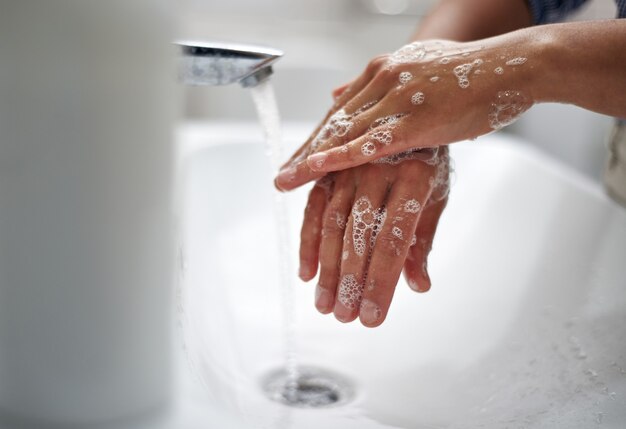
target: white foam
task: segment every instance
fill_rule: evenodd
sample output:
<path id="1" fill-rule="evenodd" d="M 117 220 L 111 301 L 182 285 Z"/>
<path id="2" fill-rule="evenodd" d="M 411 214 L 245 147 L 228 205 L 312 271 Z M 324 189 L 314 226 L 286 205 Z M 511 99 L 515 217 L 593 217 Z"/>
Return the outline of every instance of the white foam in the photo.
<path id="1" fill-rule="evenodd" d="M 413 76 L 410 72 L 406 71 L 399 73 L 399 81 L 401 85 L 405 85 L 407 83 L 411 80 L 412 80 Z"/>
<path id="2" fill-rule="evenodd" d="M 374 210 L 367 196 L 361 196 L 354 204 L 352 210 L 353 223 L 352 238 L 355 253 L 360 256 L 365 255 L 367 241 L 366 234 L 369 230 L 369 250 L 373 249 L 377 235 L 385 221 L 387 213 L 385 206 Z"/>
<path id="3" fill-rule="evenodd" d="M 434 83 L 438 81 L 440 79 L 439 76 L 434 76 L 429 79 L 429 80 Z"/>
<path id="4" fill-rule="evenodd" d="M 457 77 L 459 86 L 464 89 L 469 87 L 470 83 L 468 77 L 474 67 L 479 66 L 484 63 L 482 59 L 477 59 L 472 62 L 459 65 L 455 67 L 453 71 L 455 76 Z"/>
<path id="5" fill-rule="evenodd" d="M 420 160 L 427 163 L 430 158 L 425 154 L 431 153 L 437 149 L 429 148 L 416 148 L 394 154 L 372 161 L 372 163 L 381 164 L 385 164 L 396 165 L 402 162 L 410 160 Z"/>
<path id="6" fill-rule="evenodd" d="M 515 122 L 519 117 L 523 113 L 532 106 L 532 102 L 526 98 L 524 94 L 519 91 L 508 90 L 510 91 L 502 91 L 498 92 L 496 99 L 491 105 L 488 116 L 489 124 L 492 129 L 498 130 Z"/>
<path id="7" fill-rule="evenodd" d="M 418 213 L 421 208 L 421 204 L 417 200 L 413 199 L 409 199 L 411 200 L 406 201 L 404 205 L 404 211 L 408 213 L 414 213 L 412 214 Z"/>
<path id="8" fill-rule="evenodd" d="M 320 145 L 327 142 L 332 137 L 345 137 L 354 124 L 352 120 L 353 115 L 347 114 L 344 109 L 340 109 L 331 116 L 327 122 L 322 127 L 311 143 L 309 154 L 316 151 Z"/>
<path id="9" fill-rule="evenodd" d="M 494 69 L 494 73 L 500 75 L 502 75 L 504 73 L 504 69 L 502 67 L 498 67 Z"/>
<path id="10" fill-rule="evenodd" d="M 450 159 L 447 146 L 442 146 L 438 152 L 436 159 L 437 159 L 435 176 L 432 181 L 431 185 L 432 187 L 431 198 L 430 200 L 434 202 L 443 200 L 448 196 L 450 185 L 450 174 L 451 172 Z"/>
<path id="11" fill-rule="evenodd" d="M 361 146 L 361 151 L 364 156 L 371 156 L 375 154 L 376 152 L 376 147 L 373 142 L 367 141 Z"/>
<path id="12" fill-rule="evenodd" d="M 415 93 L 414 93 L 411 98 L 411 103 L 414 105 L 422 105 L 425 99 L 424 93 L 419 91 Z"/>
<path id="13" fill-rule="evenodd" d="M 349 115 L 343 108 L 334 113 L 322 127 L 312 141 L 310 146 L 307 151 L 304 151 L 300 158 L 304 158 L 312 153 L 316 152 L 322 144 L 327 142 L 334 137 L 345 137 L 354 125 L 354 118 L 372 107 L 378 103 L 378 100 L 374 100 L 365 104 Z"/>
<path id="14" fill-rule="evenodd" d="M 339 285 L 338 296 L 338 301 L 346 307 L 346 308 L 353 309 L 357 308 L 361 301 L 363 289 L 363 285 L 357 281 L 355 275 L 351 274 L 345 274 L 342 278 Z"/>
<path id="15" fill-rule="evenodd" d="M 516 66 L 524 64 L 527 60 L 527 58 L 521 57 L 516 57 L 518 58 L 514 58 L 506 62 L 505 64 L 509 66 Z"/>
<path id="16" fill-rule="evenodd" d="M 369 134 L 369 138 L 373 140 L 377 141 L 384 145 L 389 145 L 393 140 L 393 135 L 391 131 L 389 130 L 378 130 Z"/>
<path id="17" fill-rule="evenodd" d="M 401 240 L 403 239 L 403 233 L 400 227 L 394 226 L 392 229 L 392 235 L 397 238 Z"/>
<path id="18" fill-rule="evenodd" d="M 346 216 L 343 215 L 337 212 L 335 215 L 336 223 L 339 228 L 343 230 L 346 226 Z"/>
<path id="19" fill-rule="evenodd" d="M 421 60 L 425 56 L 426 52 L 425 48 L 423 43 L 419 42 L 413 42 L 402 47 L 389 56 L 387 63 L 387 67 L 396 64 L 403 64 L 416 62 Z"/>

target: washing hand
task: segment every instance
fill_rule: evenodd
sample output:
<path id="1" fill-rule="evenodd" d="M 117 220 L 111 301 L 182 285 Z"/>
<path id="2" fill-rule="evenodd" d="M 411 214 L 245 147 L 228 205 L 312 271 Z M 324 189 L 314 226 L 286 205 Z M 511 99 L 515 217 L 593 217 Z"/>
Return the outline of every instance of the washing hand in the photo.
<path id="1" fill-rule="evenodd" d="M 282 190 L 290 190 L 330 172 L 364 164 L 381 157 L 413 149 L 433 147 L 476 137 L 510 124 L 534 103 L 555 102 L 571 104 L 600 113 L 620 117 L 626 117 L 626 81 L 623 71 L 626 64 L 623 43 L 626 38 L 626 20 L 621 19 L 533 27 L 474 42 L 457 43 L 438 40 L 412 43 L 391 54 L 375 58 L 361 75 L 343 91 L 339 90 L 335 105 L 313 135 L 284 166 L 276 179 L 276 186 Z"/>
<path id="2" fill-rule="evenodd" d="M 327 172 L 341 170 L 412 149 L 429 148 L 479 136 L 512 123 L 518 116 L 532 105 L 530 94 L 523 91 L 522 83 L 532 68 L 532 61 L 524 57 L 522 52 L 510 47 L 505 50 L 489 43 L 457 43 L 445 41 L 428 41 L 409 44 L 392 54 L 375 58 L 368 66 L 363 74 L 350 84 L 333 92 L 337 102 L 315 132 L 282 169 L 276 180 L 277 188 L 289 190 L 322 176 Z"/>
<path id="3" fill-rule="evenodd" d="M 385 320 L 402 268 L 411 288 L 422 293 L 430 288 L 430 280 L 426 270 L 426 262 L 439 218 L 446 204 L 449 182 L 449 160 L 447 146 L 436 151 L 432 151 L 432 157 L 425 161 L 405 156 L 384 158 L 378 163 L 369 164 L 332 174 L 317 182 L 310 193 L 302 228 L 300 254 L 300 276 L 305 282 L 315 277 L 319 263 L 319 277 L 316 293 L 316 308 L 323 313 L 334 312 L 337 319 L 348 323 L 359 317 L 364 326 L 373 327 L 380 325 Z"/>

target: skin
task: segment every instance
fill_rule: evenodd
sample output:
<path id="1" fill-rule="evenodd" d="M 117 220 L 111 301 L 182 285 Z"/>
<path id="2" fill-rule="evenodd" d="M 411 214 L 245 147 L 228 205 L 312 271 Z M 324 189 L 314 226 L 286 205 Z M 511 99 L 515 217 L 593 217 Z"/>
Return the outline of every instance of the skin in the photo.
<path id="1" fill-rule="evenodd" d="M 381 164 L 370 164 L 339 172 L 326 180 L 315 184 L 310 193 L 301 233 L 300 261 L 300 277 L 306 281 L 312 279 L 320 266 L 315 305 L 320 312 L 326 314 L 332 312 L 340 322 L 350 322 L 359 317 L 362 324 L 369 327 L 379 326 L 385 319 L 400 275 L 404 267 L 410 287 L 419 292 L 426 292 L 430 287 L 430 280 L 425 267 L 439 218 L 446 204 L 447 190 L 445 186 L 435 187 L 432 179 L 437 176 L 437 165 L 429 165 L 420 160 L 407 160 L 397 165 Z M 356 251 L 352 237 L 355 218 L 351 213 L 363 196 L 367 198 L 369 211 L 363 217 L 363 221 L 371 223 L 375 209 L 384 208 L 386 216 L 376 236 L 375 246 L 370 246 L 371 229 L 365 232 L 365 251 L 360 256 Z M 362 301 L 357 300 L 353 305 L 345 305 L 340 298 L 341 280 L 352 275 L 362 292 Z M 441 167 L 448 173 L 447 156 L 440 156 Z M 412 246 L 413 231 L 416 236 Z"/>
<path id="2" fill-rule="evenodd" d="M 297 153 L 307 157 L 295 156 L 276 177 L 276 184 L 280 189 L 290 190 L 331 171 L 338 171 L 366 163 L 378 158 L 410 149 L 438 146 L 473 138 L 493 131 L 489 122 L 490 109 L 500 91 L 514 90 L 523 93 L 530 107 L 533 103 L 556 102 L 571 104 L 606 115 L 626 118 L 626 52 L 622 49 L 626 36 L 626 20 L 610 20 L 540 26 L 516 31 L 476 42 L 425 42 L 427 54 L 418 60 L 400 64 L 390 62 L 390 55 L 373 59 L 364 72 L 339 97 L 331 113 L 343 108 L 347 113 L 353 113 L 366 103 L 379 99 L 377 104 L 355 116 L 354 125 L 346 135 L 329 139 L 311 151 L 314 136 Z M 377 118 L 398 113 L 406 114 L 395 127 L 393 144 L 379 146 L 373 156 L 364 155 L 361 150 L 362 143 L 372 140 L 370 126 Z M 469 86 L 462 89 L 453 71 L 454 67 L 480 60 L 482 64 L 474 67 L 468 76 Z M 410 104 L 411 97 L 417 90 L 425 93 L 425 102 L 417 106 Z M 414 78 L 404 86 L 397 83 L 401 72 L 410 72 Z M 507 61 L 519 57 L 528 58 L 523 65 L 506 65 Z M 494 73 L 495 67 L 503 67 L 504 73 L 500 75 Z M 434 75 L 441 79 L 434 84 L 428 80 Z M 449 58 L 449 63 L 441 64 L 442 57 Z M 478 69 L 482 74 L 473 74 Z"/>
<path id="3" fill-rule="evenodd" d="M 529 106 L 536 102 L 554 101 L 574 104 L 598 112 L 626 118 L 626 83 L 623 72 L 626 67 L 626 59 L 621 47 L 626 39 L 626 20 L 544 26 L 514 32 L 531 24 L 531 17 L 525 0 L 442 0 L 433 10 L 415 33 L 413 40 L 448 39 L 425 43 L 429 54 L 415 62 L 389 65 L 388 56 L 375 57 L 361 75 L 353 81 L 334 90 L 335 103 L 314 133 L 283 167 L 275 182 L 278 189 L 289 190 L 323 177 L 327 184 L 317 183 L 311 191 L 302 229 L 300 277 L 306 281 L 313 279 L 320 265 L 320 280 L 316 295 L 316 307 L 323 313 L 333 312 L 339 321 L 348 322 L 358 317 L 365 326 L 378 326 L 386 316 L 402 268 L 412 289 L 424 292 L 431 286 L 426 263 L 439 219 L 448 200 L 423 184 L 426 177 L 432 177 L 432 166 L 418 160 L 404 162 L 397 166 L 370 164 L 371 160 L 411 148 L 438 146 L 491 132 L 488 122 L 489 107 L 499 92 L 514 89 L 523 91 Z M 346 231 L 336 227 L 336 213 L 348 214 L 359 195 L 368 195 L 374 206 L 384 203 L 390 212 L 367 262 L 353 255 L 342 259 L 343 250 L 350 249 L 352 218 L 347 215 Z M 395 216 L 390 213 L 402 205 L 402 190 L 411 191 L 416 200 L 424 203 L 418 215 L 406 220 L 401 229 L 409 231 L 415 222 L 416 244 L 412 246 L 388 233 Z M 393 128 L 394 140 L 389 146 L 377 145 L 375 154 L 363 154 L 361 147 L 372 120 L 393 113 L 406 114 Z M 312 150 L 313 139 L 332 115 L 342 108 L 349 114 L 375 99 L 379 102 L 356 115 L 353 127 L 343 136 L 330 139 Z M 364 281 L 362 303 L 356 308 L 345 308 L 337 299 L 340 280 L 349 273 Z M 470 86 L 462 89 L 452 71 L 456 65 L 468 63 L 476 59 L 484 61 L 479 67 L 488 73 L 469 75 Z M 425 94 L 425 102 L 419 105 L 410 104 L 410 96 L 419 90 Z M 414 77 L 406 84 L 399 87 L 398 78 L 401 71 L 409 71 Z M 528 58 L 528 62 L 518 66 L 499 65 L 515 57 Z M 497 64 L 506 71 L 496 79 L 492 72 Z M 434 84 L 426 77 L 441 76 Z M 443 65 L 439 60 L 445 56 L 451 61 Z M 326 156 L 310 158 L 324 152 Z M 367 287 L 373 279 L 373 288 Z"/>

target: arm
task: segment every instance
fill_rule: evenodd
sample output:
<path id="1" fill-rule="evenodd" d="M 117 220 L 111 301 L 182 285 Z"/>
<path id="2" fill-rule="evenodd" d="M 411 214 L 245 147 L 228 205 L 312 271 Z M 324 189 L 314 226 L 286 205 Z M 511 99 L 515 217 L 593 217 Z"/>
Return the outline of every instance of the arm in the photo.
<path id="1" fill-rule="evenodd" d="M 443 39 L 458 41 L 468 41 L 482 39 L 505 33 L 532 25 L 532 18 L 526 0 L 444 0 L 439 2 L 422 22 L 412 37 L 412 40 Z"/>
<path id="2" fill-rule="evenodd" d="M 622 118 L 626 118 L 626 51 L 624 47 L 626 40 L 626 19 L 582 22 L 544 26 L 521 32 L 518 36 L 521 42 L 529 45 L 539 52 L 537 70 L 535 78 L 529 88 L 536 102 L 557 102 L 571 104 L 603 114 Z"/>
<path id="3" fill-rule="evenodd" d="M 424 19 L 411 37 L 411 41 L 434 39 L 442 39 L 462 42 L 482 39 L 502 34 L 532 25 L 532 18 L 527 0 L 443 0 L 436 4 Z M 350 84 L 348 83 L 333 90 L 332 94 L 334 98 L 338 98 Z"/>
<path id="4" fill-rule="evenodd" d="M 382 157 L 412 149 L 443 145 L 477 137 L 509 124 L 534 103 L 555 102 L 571 104 L 603 114 L 626 118 L 626 51 L 622 48 L 626 40 L 626 20 L 618 19 L 531 27 L 476 42 L 460 43 L 431 41 L 423 43 L 425 54 L 406 61 L 406 54 L 400 62 L 394 60 L 406 47 L 393 54 L 372 60 L 365 73 L 338 98 L 337 111 L 345 115 L 341 119 L 352 124 L 346 133 L 318 142 L 303 160 L 295 164 L 296 173 L 289 176 L 279 175 L 276 182 L 281 189 L 292 189 L 330 171 L 335 171 L 363 164 Z M 393 137 L 393 144 L 381 144 L 376 141 L 376 133 L 387 130 Z M 379 124 L 377 119 L 399 114 L 393 125 Z M 412 76 L 405 85 L 399 85 L 399 75 L 404 72 Z M 422 92 L 425 100 L 421 103 L 411 103 L 412 95 Z M 372 141 L 376 144 L 375 151 L 362 151 L 363 144 Z M 459 74 L 458 68 L 465 66 L 470 70 Z M 519 64 L 510 61 L 519 58 L 525 59 Z M 434 75 L 439 79 L 435 84 L 430 79 Z M 358 111 L 369 102 L 368 109 Z"/>

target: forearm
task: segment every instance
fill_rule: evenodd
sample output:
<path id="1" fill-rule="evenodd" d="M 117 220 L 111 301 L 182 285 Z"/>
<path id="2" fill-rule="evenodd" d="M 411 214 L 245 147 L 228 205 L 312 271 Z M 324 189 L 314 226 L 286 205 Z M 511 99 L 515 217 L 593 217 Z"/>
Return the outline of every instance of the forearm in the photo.
<path id="1" fill-rule="evenodd" d="M 486 38 L 523 28 L 531 25 L 532 21 L 529 8 L 525 0 L 441 0 L 433 9 L 423 21 L 412 37 L 412 40 L 441 39 L 460 41 L 468 41 Z"/>
<path id="2" fill-rule="evenodd" d="M 542 101 L 553 101 L 572 104 L 600 113 L 618 117 L 626 118 L 626 48 L 626 19 L 616 20 L 582 22 L 538 27 L 538 31 L 544 31 L 543 37 L 550 41 L 552 48 L 547 51 L 547 63 L 544 67 L 551 78 L 550 83 L 543 86 L 539 85 L 543 92 Z"/>
<path id="3" fill-rule="evenodd" d="M 528 57 L 527 63 L 519 68 L 522 81 L 509 83 L 517 87 L 511 89 L 525 89 L 535 102 L 555 102 L 571 104 L 600 113 L 625 118 L 626 114 L 626 26 L 626 20 L 607 20 L 539 26 L 522 30 L 487 40 L 486 46 L 506 46 L 518 56 Z"/>

